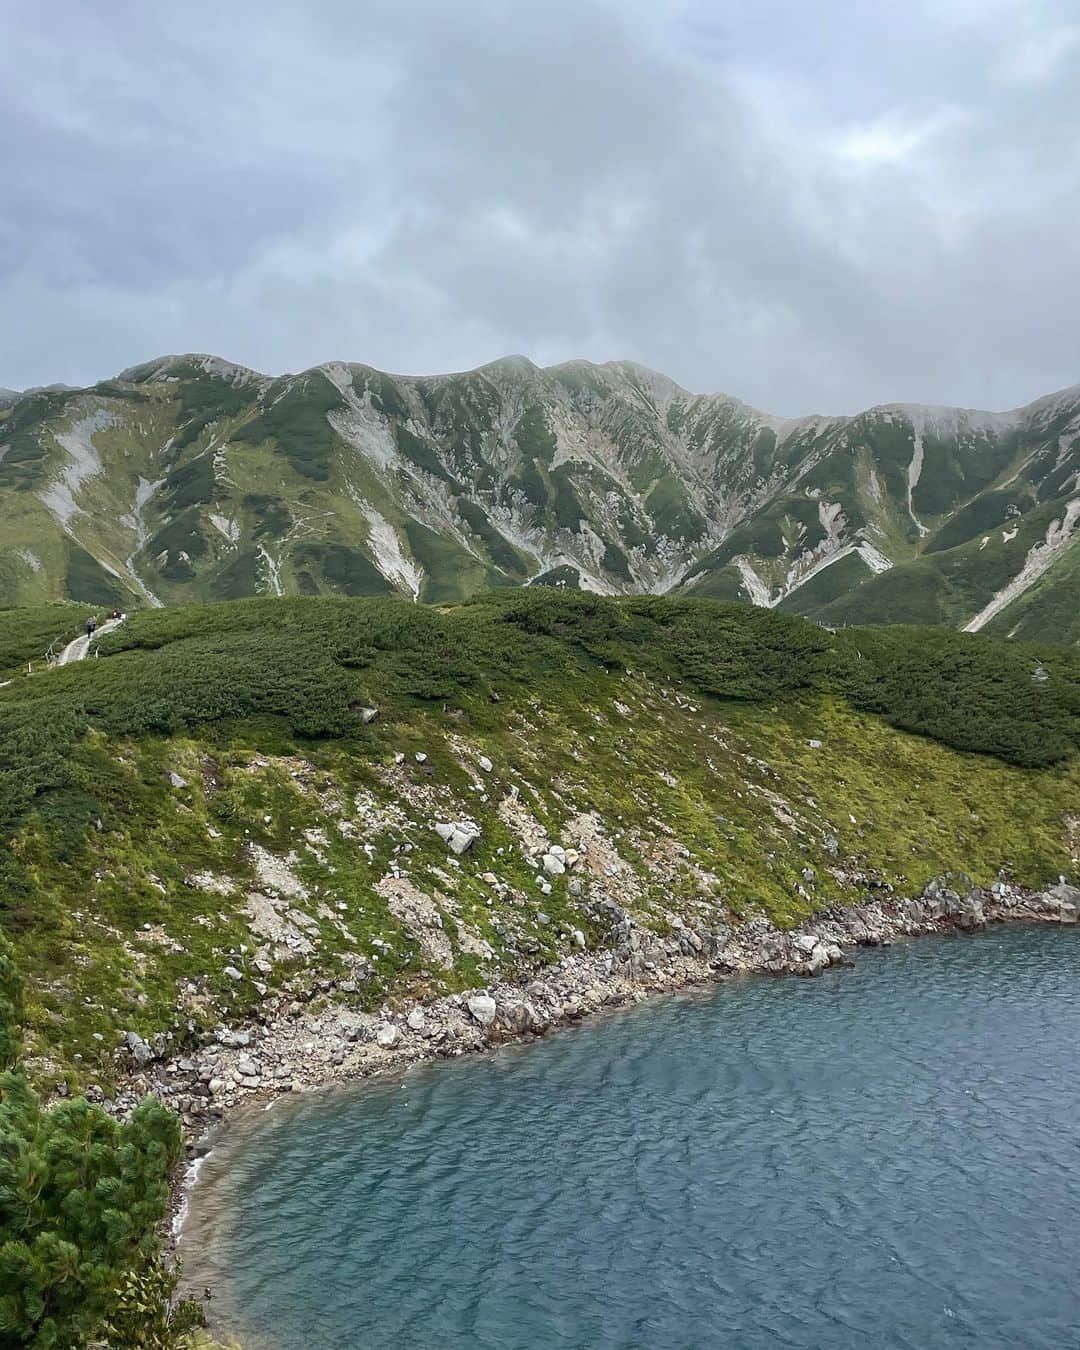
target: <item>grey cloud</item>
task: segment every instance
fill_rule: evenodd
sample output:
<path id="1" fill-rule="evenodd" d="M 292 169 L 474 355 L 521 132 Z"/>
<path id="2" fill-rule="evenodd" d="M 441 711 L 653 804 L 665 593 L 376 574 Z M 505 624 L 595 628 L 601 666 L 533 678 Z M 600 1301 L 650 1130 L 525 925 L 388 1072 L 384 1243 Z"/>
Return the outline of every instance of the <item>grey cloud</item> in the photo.
<path id="1" fill-rule="evenodd" d="M 841 411 L 896 397 L 1006 407 L 1080 378 L 1078 268 L 1080 45 L 1069 38 L 1067 6 L 1028 0 L 935 0 L 899 7 L 737 0 L 721 8 L 702 0 L 556 0 L 539 9 L 486 1 L 341 4 L 154 7 L 126 2 L 96 13 L 71 1 L 6 7 L 8 81 L 0 89 L 0 153 L 6 197 L 0 225 L 0 384 L 89 381 L 166 350 L 211 350 L 273 372 L 340 357 L 411 372 L 464 368 L 515 350 L 539 360 L 633 357 L 699 390 L 725 390 L 776 412 Z"/>

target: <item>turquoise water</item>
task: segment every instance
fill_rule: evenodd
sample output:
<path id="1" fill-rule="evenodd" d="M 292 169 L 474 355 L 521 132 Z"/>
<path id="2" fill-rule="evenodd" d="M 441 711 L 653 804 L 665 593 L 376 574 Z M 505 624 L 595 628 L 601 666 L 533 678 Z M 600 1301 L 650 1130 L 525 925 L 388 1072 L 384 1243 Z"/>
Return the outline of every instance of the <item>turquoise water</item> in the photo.
<path id="1" fill-rule="evenodd" d="M 857 968 L 812 980 L 754 978 L 616 1013 L 544 1041 L 482 1057 L 424 1066 L 398 1077 L 280 1103 L 234 1128 L 204 1166 L 182 1247 L 189 1284 L 215 1286 L 212 1325 L 240 1336 L 246 1348 L 363 1347 L 367 1350 L 555 1350 L 714 1347 L 1074 1347 L 1080 1344 L 1080 934 L 1072 930 L 1013 928 L 970 939 L 932 939 L 859 954 Z"/>

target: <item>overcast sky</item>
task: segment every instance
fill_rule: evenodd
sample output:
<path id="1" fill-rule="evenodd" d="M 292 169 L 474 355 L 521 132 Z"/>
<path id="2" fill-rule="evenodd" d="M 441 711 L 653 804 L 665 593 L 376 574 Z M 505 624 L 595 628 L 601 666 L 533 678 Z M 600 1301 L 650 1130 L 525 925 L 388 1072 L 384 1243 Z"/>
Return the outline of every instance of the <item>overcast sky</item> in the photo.
<path id="1" fill-rule="evenodd" d="M 206 350 L 275 374 L 338 358 L 416 374 L 462 369 L 517 351 L 537 361 L 631 358 L 661 370 L 695 391 L 729 392 L 774 413 L 842 412 L 893 399 L 1006 408 L 1080 380 L 1080 4 L 1075 0 L 710 0 L 338 0 L 148 3 L 144 0 L 0 0 L 0 386 L 89 382 L 161 353 Z"/>

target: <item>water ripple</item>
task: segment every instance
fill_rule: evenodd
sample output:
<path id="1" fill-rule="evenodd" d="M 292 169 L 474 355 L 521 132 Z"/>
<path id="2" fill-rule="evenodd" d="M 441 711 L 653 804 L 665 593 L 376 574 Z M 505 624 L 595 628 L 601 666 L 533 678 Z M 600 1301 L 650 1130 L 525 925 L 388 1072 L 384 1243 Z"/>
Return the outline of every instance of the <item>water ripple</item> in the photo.
<path id="1" fill-rule="evenodd" d="M 190 1284 L 215 1286 L 214 1323 L 255 1350 L 535 1350 L 684 1350 L 688 1347 L 1014 1347 L 1035 1350 L 1080 1346 L 1080 1284 L 1073 1255 L 1080 1209 L 1080 1088 L 1073 1069 L 1080 1030 L 1080 933 L 1014 928 L 973 940 L 930 940 L 861 956 L 857 970 L 808 981 L 754 979 L 630 1009 L 529 1047 L 510 1047 L 488 1058 L 424 1066 L 402 1076 L 287 1102 L 236 1127 L 203 1167 L 182 1245 Z"/>

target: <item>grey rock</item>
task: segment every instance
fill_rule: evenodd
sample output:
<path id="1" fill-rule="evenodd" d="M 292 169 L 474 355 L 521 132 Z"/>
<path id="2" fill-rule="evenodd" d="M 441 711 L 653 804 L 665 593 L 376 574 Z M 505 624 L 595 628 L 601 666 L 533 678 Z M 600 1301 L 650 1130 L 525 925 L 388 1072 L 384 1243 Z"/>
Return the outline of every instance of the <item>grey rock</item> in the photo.
<path id="1" fill-rule="evenodd" d="M 818 975 L 830 965 L 830 958 L 828 950 L 824 944 L 818 943 L 811 952 L 807 963 L 804 969 L 806 974 L 811 976 Z"/>
<path id="2" fill-rule="evenodd" d="M 455 822 L 439 822 L 434 827 L 435 831 L 453 853 L 459 855 L 468 850 L 480 835 L 479 829 L 470 822 L 459 821 Z"/>
<path id="3" fill-rule="evenodd" d="M 550 876 L 559 876 L 563 875 L 566 869 L 564 859 L 559 857 L 553 852 L 549 851 L 543 855 L 542 864 L 544 871 Z"/>
<path id="4" fill-rule="evenodd" d="M 392 1048 L 397 1045 L 401 1035 L 399 1028 L 391 1023 L 385 1022 L 379 1026 L 376 1036 L 376 1043 L 383 1048 Z"/>
<path id="5" fill-rule="evenodd" d="M 375 721 L 378 717 L 379 713 L 377 708 L 373 707 L 361 707 L 358 711 L 362 723 L 366 725 Z"/>
<path id="6" fill-rule="evenodd" d="M 235 982 L 240 982 L 243 978 L 242 973 L 233 966 L 229 965 L 224 968 L 223 973 L 227 978 Z"/>
<path id="7" fill-rule="evenodd" d="M 171 786 L 176 789 L 185 789 L 189 787 L 188 781 L 182 775 L 170 770 L 167 776 Z"/>
<path id="8" fill-rule="evenodd" d="M 494 1021 L 497 1010 L 495 1000 L 488 994 L 479 994 L 470 997 L 467 1001 L 467 1007 L 469 1012 L 475 1020 L 483 1026 L 488 1026 Z"/>
<path id="9" fill-rule="evenodd" d="M 151 1048 L 139 1034 L 133 1031 L 127 1031 L 124 1036 L 125 1044 L 135 1063 L 139 1068 L 143 1068 L 153 1060 L 154 1054 Z"/>
<path id="10" fill-rule="evenodd" d="M 472 847 L 479 835 L 478 831 L 468 828 L 458 827 L 454 832 L 449 841 L 450 850 L 459 856 Z"/>
<path id="11" fill-rule="evenodd" d="M 1074 887 L 1062 881 L 1047 890 L 1043 897 L 1044 904 L 1052 912 L 1056 911 L 1062 923 L 1076 923 L 1080 914 L 1080 888 Z"/>
<path id="12" fill-rule="evenodd" d="M 251 1040 L 251 1033 L 247 1030 L 238 1030 L 222 1027 L 215 1032 L 215 1039 L 218 1044 L 228 1048 L 240 1048 L 248 1046 Z"/>
<path id="13" fill-rule="evenodd" d="M 923 902 L 912 897 L 901 902 L 899 908 L 906 919 L 914 925 L 923 922 L 925 913 Z"/>
<path id="14" fill-rule="evenodd" d="M 509 1030 L 519 1034 L 523 1033 L 531 1028 L 536 1020 L 534 1010 L 526 1003 L 522 1001 L 509 1001 L 498 1006 L 498 1018 L 500 1023 Z"/>
<path id="15" fill-rule="evenodd" d="M 802 934 L 794 938 L 794 946 L 802 953 L 809 956 L 819 944 L 819 940 L 816 935 L 808 934 Z"/>
<path id="16" fill-rule="evenodd" d="M 981 899 L 977 894 L 971 893 L 960 902 L 957 924 L 964 931 L 978 931 L 986 927 L 986 920 Z"/>
<path id="17" fill-rule="evenodd" d="M 481 755 L 478 760 L 478 765 L 481 770 L 486 773 L 490 773 L 493 769 L 493 763 L 488 757 Z"/>
<path id="18" fill-rule="evenodd" d="M 243 1077 L 258 1077 L 261 1072 L 261 1067 L 258 1062 L 253 1059 L 249 1056 L 242 1056 L 237 1063 L 237 1070 Z"/>
<path id="19" fill-rule="evenodd" d="M 412 1009 L 409 1014 L 407 1020 L 407 1024 L 410 1029 L 414 1031 L 419 1031 L 425 1028 L 426 1022 L 426 1015 L 422 1007 L 418 1006 Z"/>
<path id="20" fill-rule="evenodd" d="M 727 947 L 731 940 L 731 932 L 728 926 L 723 924 L 719 924 L 714 928 L 710 938 L 710 945 L 713 952 L 717 954 L 721 952 Z"/>

